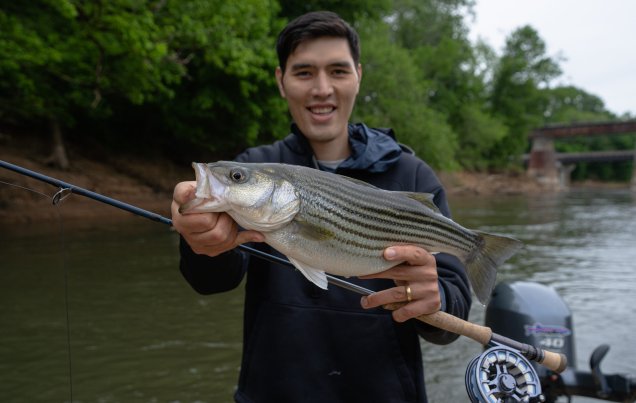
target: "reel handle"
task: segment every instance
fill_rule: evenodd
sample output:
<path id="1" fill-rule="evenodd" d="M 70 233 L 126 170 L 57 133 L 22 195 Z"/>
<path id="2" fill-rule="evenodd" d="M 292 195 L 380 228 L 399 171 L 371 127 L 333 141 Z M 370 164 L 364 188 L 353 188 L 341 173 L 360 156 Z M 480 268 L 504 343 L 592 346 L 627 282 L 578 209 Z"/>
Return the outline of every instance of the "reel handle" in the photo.
<path id="1" fill-rule="evenodd" d="M 419 316 L 416 319 L 441 329 L 467 337 L 485 346 L 492 341 L 512 348 L 518 351 L 528 359 L 539 363 L 551 370 L 558 373 L 563 372 L 567 366 L 567 357 L 563 354 L 552 352 L 527 344 L 513 340 L 492 332 L 491 328 L 475 324 L 441 311 L 438 311 L 432 314 Z M 403 306 L 407 303 L 392 303 L 384 305 L 384 309 L 394 310 Z"/>

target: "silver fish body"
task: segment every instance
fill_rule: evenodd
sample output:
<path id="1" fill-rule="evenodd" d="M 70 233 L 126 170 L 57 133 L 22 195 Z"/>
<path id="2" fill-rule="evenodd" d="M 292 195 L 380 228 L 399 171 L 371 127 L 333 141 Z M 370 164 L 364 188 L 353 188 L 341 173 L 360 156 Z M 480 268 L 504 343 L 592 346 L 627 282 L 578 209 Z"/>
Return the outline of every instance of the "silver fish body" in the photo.
<path id="1" fill-rule="evenodd" d="M 221 161 L 207 164 L 194 163 L 197 180 L 196 198 L 182 207 L 182 213 L 205 212 L 227 212 L 241 227 L 262 232 L 267 243 L 288 257 L 295 267 L 319 287 L 327 289 L 325 272 L 348 277 L 372 274 L 385 270 L 401 262 L 388 261 L 383 258 L 383 252 L 386 247 L 397 245 L 416 245 L 432 253 L 443 252 L 457 256 L 464 264 L 474 292 L 483 304 L 488 301 L 496 280 L 496 267 L 515 253 L 523 245 L 517 239 L 467 229 L 441 214 L 429 194 L 387 191 L 354 179 L 305 167 L 271 163 L 242 163 Z"/>

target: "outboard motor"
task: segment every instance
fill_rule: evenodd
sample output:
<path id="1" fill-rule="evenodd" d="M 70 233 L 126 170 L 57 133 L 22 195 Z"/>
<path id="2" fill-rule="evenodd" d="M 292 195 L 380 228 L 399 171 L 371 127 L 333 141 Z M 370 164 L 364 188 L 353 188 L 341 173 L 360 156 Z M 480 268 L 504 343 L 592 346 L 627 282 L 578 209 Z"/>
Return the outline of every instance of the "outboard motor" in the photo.
<path id="1" fill-rule="evenodd" d="M 622 375 L 604 375 L 599 367 L 610 347 L 604 344 L 596 348 L 590 357 L 590 371 L 579 371 L 576 367 L 576 360 L 574 344 L 574 333 L 571 311 L 554 289 L 537 283 L 527 282 L 501 282 L 495 289 L 486 311 L 485 324 L 494 332 L 513 339 L 566 355 L 568 360 L 568 367 L 560 375 L 538 364 L 531 363 L 540 381 L 542 393 L 547 403 L 555 402 L 559 396 L 584 396 L 608 401 L 625 402 L 636 402 L 636 378 Z"/>

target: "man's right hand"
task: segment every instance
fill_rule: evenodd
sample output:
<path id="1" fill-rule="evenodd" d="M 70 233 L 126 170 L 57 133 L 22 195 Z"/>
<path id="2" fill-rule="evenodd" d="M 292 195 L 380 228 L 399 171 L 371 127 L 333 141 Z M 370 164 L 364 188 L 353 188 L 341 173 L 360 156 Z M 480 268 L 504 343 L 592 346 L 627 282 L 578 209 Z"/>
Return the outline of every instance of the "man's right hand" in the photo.
<path id="1" fill-rule="evenodd" d="M 236 222 L 227 213 L 205 213 L 179 214 L 179 207 L 195 197 L 196 181 L 179 182 L 175 187 L 171 209 L 173 226 L 183 237 L 195 253 L 215 256 L 235 248 L 239 245 L 248 242 L 264 242 L 264 236 L 256 231 L 240 231 Z"/>

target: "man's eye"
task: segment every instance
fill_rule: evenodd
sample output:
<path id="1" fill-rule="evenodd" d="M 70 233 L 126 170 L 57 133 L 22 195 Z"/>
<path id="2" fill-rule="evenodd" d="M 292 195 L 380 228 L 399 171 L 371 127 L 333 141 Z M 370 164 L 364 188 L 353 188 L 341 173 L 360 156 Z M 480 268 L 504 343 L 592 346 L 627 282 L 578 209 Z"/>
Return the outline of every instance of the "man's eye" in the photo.
<path id="1" fill-rule="evenodd" d="M 343 78 L 347 77 L 351 74 L 350 70 L 344 69 L 336 69 L 332 71 L 331 75 L 334 77 L 339 78 Z"/>

